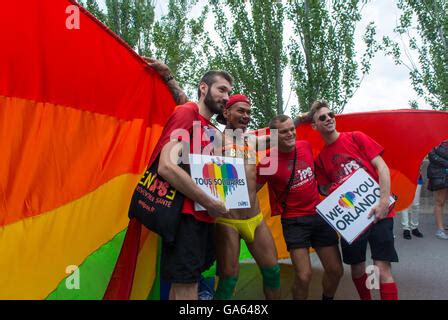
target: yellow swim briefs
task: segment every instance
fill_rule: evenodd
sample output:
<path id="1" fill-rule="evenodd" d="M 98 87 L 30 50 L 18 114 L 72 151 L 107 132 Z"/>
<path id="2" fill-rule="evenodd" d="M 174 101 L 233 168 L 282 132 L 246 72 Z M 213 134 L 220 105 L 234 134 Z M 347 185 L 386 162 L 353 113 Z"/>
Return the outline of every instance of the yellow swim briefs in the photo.
<path id="1" fill-rule="evenodd" d="M 260 212 L 259 214 L 249 219 L 242 220 L 222 218 L 223 217 L 217 218 L 216 223 L 228 226 L 236 230 L 244 240 L 248 243 L 252 243 L 254 240 L 255 230 L 263 220 L 263 214 Z"/>

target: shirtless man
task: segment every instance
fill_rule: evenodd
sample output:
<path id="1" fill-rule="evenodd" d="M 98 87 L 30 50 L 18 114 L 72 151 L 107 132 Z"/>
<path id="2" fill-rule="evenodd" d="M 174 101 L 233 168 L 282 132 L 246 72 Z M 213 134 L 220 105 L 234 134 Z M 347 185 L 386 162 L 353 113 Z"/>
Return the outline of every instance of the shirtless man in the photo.
<path id="1" fill-rule="evenodd" d="M 280 299 L 280 269 L 275 245 L 272 235 L 263 218 L 257 195 L 255 152 L 250 146 L 245 139 L 241 138 L 241 133 L 245 132 L 251 117 L 251 107 L 249 99 L 243 95 L 237 94 L 230 97 L 224 109 L 223 114 L 218 116 L 217 120 L 227 126 L 224 135 L 224 144 L 225 156 L 242 157 L 245 161 L 245 170 L 250 201 L 250 208 L 242 209 L 233 209 L 224 217 L 220 217 L 216 220 L 215 233 L 217 268 L 219 279 L 218 287 L 215 295 L 215 299 L 223 300 L 232 298 L 237 281 L 239 272 L 240 238 L 245 241 L 249 250 L 260 268 L 263 279 L 264 292 L 266 299 Z"/>

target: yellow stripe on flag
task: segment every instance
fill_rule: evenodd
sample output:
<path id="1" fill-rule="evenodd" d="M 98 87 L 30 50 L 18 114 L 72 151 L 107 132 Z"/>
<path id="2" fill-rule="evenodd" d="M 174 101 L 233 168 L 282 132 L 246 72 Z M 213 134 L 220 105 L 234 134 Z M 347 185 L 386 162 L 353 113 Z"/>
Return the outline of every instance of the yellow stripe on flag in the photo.
<path id="1" fill-rule="evenodd" d="M 126 228 L 128 221 L 127 213 L 131 196 L 140 175 L 130 174 L 125 174 L 111 180 L 90 193 L 79 199 L 43 214 L 16 222 L 0 229 L 0 251 L 2 256 L 0 260 L 0 299 L 45 299 L 67 275 L 66 268 L 72 265 L 80 265 L 87 256 L 109 241 L 119 232 Z M 81 273 L 79 286 L 83 285 Z"/>

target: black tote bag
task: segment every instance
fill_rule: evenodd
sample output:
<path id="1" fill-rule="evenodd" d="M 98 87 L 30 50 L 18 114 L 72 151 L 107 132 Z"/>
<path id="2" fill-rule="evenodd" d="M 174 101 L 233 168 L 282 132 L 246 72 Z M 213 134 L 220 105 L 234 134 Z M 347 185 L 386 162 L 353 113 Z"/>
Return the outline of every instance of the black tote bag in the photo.
<path id="1" fill-rule="evenodd" d="M 128 214 L 129 218 L 134 217 L 150 230 L 160 235 L 166 243 L 174 243 L 176 233 L 181 217 L 181 211 L 184 199 L 184 195 L 176 190 L 164 179 L 157 173 L 159 158 L 157 158 L 144 174 L 134 191 L 130 205 Z"/>

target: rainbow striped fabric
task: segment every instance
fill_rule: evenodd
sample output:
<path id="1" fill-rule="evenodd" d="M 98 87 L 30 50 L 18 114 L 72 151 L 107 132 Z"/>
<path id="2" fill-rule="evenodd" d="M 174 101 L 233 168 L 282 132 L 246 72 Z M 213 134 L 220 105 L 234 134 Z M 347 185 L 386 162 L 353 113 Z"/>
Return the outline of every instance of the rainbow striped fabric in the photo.
<path id="1" fill-rule="evenodd" d="M 128 226 L 127 212 L 132 192 L 144 170 L 165 123 L 176 105 L 164 83 L 132 49 L 73 1 L 65 0 L 4 1 L 0 13 L 0 153 L 0 299 L 102 299 L 105 293 L 107 298 L 145 299 L 151 296 L 157 298 L 157 271 L 158 237 L 133 220 Z M 406 208 L 412 201 L 421 160 L 432 147 L 448 138 L 448 116 L 446 112 L 399 110 L 342 115 L 337 117 L 339 131 L 363 130 L 385 148 L 384 158 L 391 168 L 392 191 L 399 196 L 396 209 Z M 280 217 L 270 217 L 267 187 L 259 192 L 261 208 L 273 233 L 280 259 L 288 257 L 281 229 Z M 315 155 L 324 143 L 308 125 L 298 129 L 298 138 L 310 141 Z M 79 267 L 80 287 L 75 289 L 66 284 L 73 266 Z M 214 168 L 207 171 L 210 176 L 232 176 L 232 170 L 218 171 Z M 120 276 L 127 273 L 127 280 Z M 121 263 L 116 264 L 118 255 Z"/>

